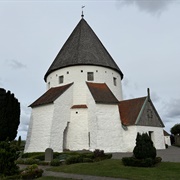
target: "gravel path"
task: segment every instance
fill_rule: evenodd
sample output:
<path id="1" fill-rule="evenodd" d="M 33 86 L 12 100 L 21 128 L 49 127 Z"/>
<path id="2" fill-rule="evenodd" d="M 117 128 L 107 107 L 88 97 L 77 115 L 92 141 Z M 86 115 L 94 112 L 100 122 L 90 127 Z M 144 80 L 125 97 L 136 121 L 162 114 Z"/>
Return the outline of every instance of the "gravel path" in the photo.
<path id="1" fill-rule="evenodd" d="M 165 162 L 180 162 L 180 148 L 173 146 L 169 146 L 167 149 L 163 150 L 157 150 L 157 156 L 162 158 L 162 161 Z M 113 153 L 113 157 L 111 158 L 116 159 L 121 159 L 123 157 L 129 157 L 133 155 L 133 153 Z"/>

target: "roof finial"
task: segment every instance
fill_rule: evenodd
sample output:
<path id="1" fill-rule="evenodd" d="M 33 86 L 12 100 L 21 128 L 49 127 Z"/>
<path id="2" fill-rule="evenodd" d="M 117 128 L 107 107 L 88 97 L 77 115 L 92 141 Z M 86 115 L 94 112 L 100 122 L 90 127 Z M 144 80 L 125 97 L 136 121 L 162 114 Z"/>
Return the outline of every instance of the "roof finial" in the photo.
<path id="1" fill-rule="evenodd" d="M 147 88 L 148 100 L 149 102 L 150 100 L 150 90 L 151 89 Z"/>
<path id="2" fill-rule="evenodd" d="M 83 10 L 83 9 L 85 6 L 80 7 L 82 8 L 82 12 L 81 17 L 83 18 L 84 17 Z"/>

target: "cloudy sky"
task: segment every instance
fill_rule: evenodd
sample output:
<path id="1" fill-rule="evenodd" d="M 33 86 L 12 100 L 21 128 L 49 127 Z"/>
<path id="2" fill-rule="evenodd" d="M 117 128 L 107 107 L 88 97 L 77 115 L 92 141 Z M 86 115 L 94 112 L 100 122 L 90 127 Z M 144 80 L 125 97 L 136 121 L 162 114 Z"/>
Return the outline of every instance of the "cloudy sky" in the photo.
<path id="1" fill-rule="evenodd" d="M 151 94 L 151 98 L 165 125 L 168 132 L 173 125 L 180 122 L 180 0 L 111 0 L 83 1 L 39 0 L 0 0 L 0 87 L 10 90 L 17 97 L 21 104 L 21 123 L 17 134 L 22 136 L 22 139 L 26 139 L 31 110 L 28 106 L 30 104 L 46 91 L 46 85 L 43 79 L 46 72 L 52 62 L 62 46 L 81 18 L 81 6 L 85 5 L 84 11 L 85 19 L 95 32 L 118 65 L 124 74 L 124 78 L 122 82 L 123 88 L 124 99 L 140 97 L 147 95 L 147 88 L 150 88 Z"/>

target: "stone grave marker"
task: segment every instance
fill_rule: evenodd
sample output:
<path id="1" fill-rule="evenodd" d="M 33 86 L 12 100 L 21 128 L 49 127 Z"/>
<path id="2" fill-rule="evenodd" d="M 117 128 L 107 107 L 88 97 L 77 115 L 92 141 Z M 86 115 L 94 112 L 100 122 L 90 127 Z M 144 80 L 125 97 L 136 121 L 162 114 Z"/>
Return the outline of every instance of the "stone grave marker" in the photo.
<path id="1" fill-rule="evenodd" d="M 45 161 L 47 162 L 51 162 L 53 159 L 53 150 L 51 148 L 47 148 L 45 151 Z"/>

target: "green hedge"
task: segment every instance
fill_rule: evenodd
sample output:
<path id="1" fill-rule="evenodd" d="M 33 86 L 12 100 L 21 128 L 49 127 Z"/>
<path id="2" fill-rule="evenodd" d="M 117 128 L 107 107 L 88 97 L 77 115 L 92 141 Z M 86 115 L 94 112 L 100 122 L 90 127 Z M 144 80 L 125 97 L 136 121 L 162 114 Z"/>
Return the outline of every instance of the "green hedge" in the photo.
<path id="1" fill-rule="evenodd" d="M 121 159 L 123 160 L 122 161 L 125 166 L 129 166 L 140 167 L 152 167 L 156 164 L 161 162 L 162 158 L 161 157 L 157 157 L 154 159 L 150 158 L 142 159 L 138 159 L 134 157 L 125 157 Z"/>

